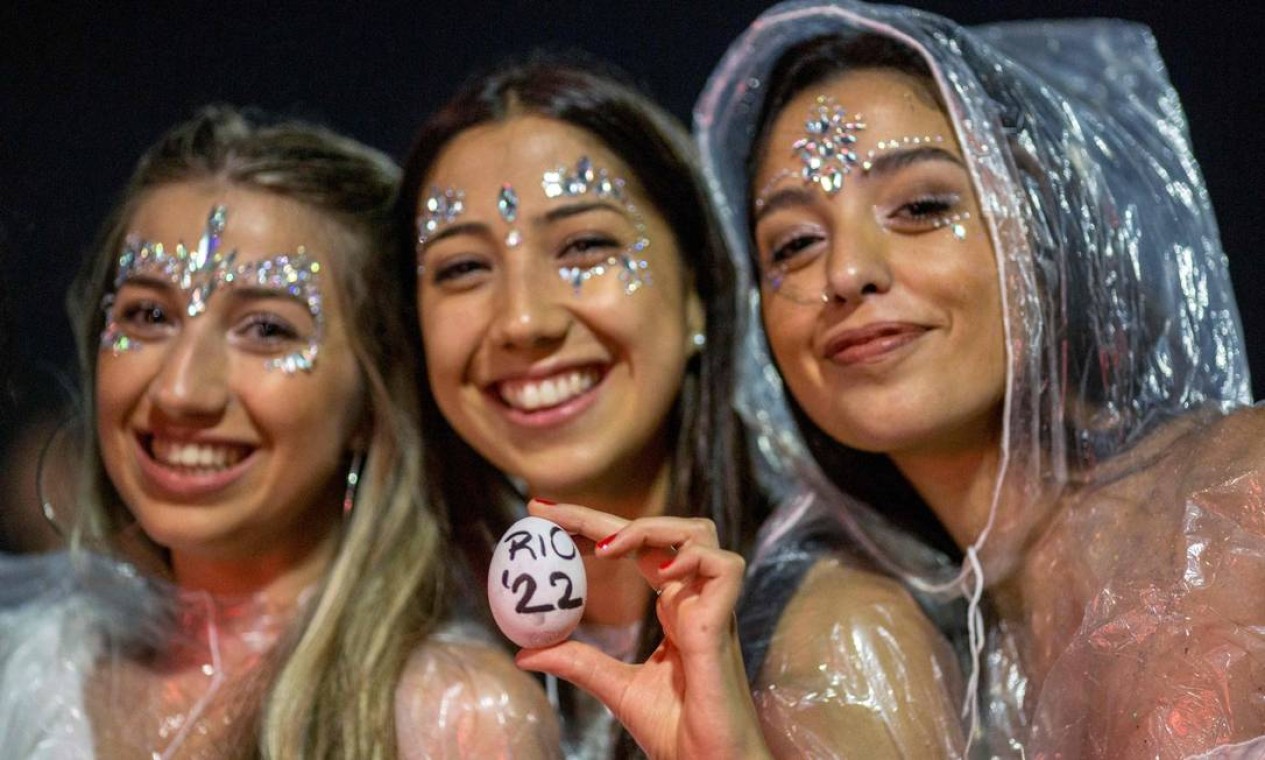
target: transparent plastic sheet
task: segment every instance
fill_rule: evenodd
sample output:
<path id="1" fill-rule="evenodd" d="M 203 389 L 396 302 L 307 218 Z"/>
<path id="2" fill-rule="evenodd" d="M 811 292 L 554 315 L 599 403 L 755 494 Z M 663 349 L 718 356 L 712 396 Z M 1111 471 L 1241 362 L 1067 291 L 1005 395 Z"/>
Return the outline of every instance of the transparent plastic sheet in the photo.
<path id="1" fill-rule="evenodd" d="M 253 746 L 253 711 L 258 709 L 276 665 L 270 656 L 305 602 L 281 608 L 252 597 L 225 599 L 179 589 L 141 574 L 130 565 L 84 552 L 22 557 L 0 556 L 0 744 L 7 758 L 149 757 L 221 758 Z M 401 758 L 555 757 L 558 742 L 554 717 L 529 676 L 517 670 L 502 651 L 480 641 L 475 630 L 452 626 L 434 635 L 412 653 L 396 692 Z"/>
<path id="2" fill-rule="evenodd" d="M 981 677 L 976 705 L 983 725 L 971 754 L 1037 757 L 1183 757 L 1247 742 L 1265 732 L 1265 612 L 1257 598 L 1265 552 L 1262 497 L 1265 421 L 1251 404 L 1241 329 L 1208 196 L 1189 145 L 1184 115 L 1147 29 L 1108 20 L 1014 23 L 967 29 L 922 11 L 842 1 L 784 3 L 768 10 L 731 46 L 695 107 L 696 128 L 707 180 L 717 199 L 748 307 L 740 332 L 738 405 L 754 436 L 760 478 L 784 503 L 764 530 L 751 575 L 773 572 L 828 519 L 871 564 L 901 580 L 963 654 L 969 628 L 962 612 L 981 572 L 986 594 L 971 606 L 984 624 L 980 661 L 962 657 L 965 672 Z M 961 566 L 883 518 L 884 505 L 860 503 L 833 488 L 802 442 L 763 335 L 748 240 L 748 192 L 744 164 L 755 130 L 768 73 L 787 47 L 821 34 L 852 35 L 867 31 L 895 38 L 921 52 L 935 73 L 982 204 L 997 258 L 1009 357 L 1001 461 L 989 527 L 966 552 L 980 562 Z M 801 488 L 820 502 L 806 511 Z M 789 725 L 796 704 L 782 707 Z"/>
<path id="3" fill-rule="evenodd" d="M 396 723 L 401 760 L 440 758 L 553 758 L 562 757 L 557 723 L 535 680 L 515 666 L 500 647 L 480 640 L 487 635 L 471 625 L 449 628 L 435 635 L 411 655 L 396 691 Z"/>

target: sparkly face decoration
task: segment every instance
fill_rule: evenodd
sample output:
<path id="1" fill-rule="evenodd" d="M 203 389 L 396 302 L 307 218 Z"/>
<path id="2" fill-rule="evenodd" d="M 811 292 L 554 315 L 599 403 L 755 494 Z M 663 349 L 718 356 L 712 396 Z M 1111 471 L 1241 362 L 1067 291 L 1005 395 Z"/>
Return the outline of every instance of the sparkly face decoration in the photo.
<path id="1" fill-rule="evenodd" d="M 563 165 L 544 172 L 539 183 L 546 199 L 591 197 L 620 204 L 639 233 L 637 239 L 625 249 L 594 261 L 586 261 L 579 264 L 564 263 L 558 267 L 559 278 L 570 284 L 576 296 L 580 294 L 582 285 L 592 278 L 615 272 L 627 295 L 631 295 L 650 282 L 649 263 L 640 256 L 649 244 L 645 234 L 645 223 L 635 205 L 626 197 L 625 180 L 611 176 L 606 168 L 595 168 L 588 156 L 580 156 L 573 170 Z M 465 191 L 449 188 L 442 190 L 436 188 L 422 201 L 422 210 L 417 219 L 419 252 L 418 275 L 425 276 L 425 268 L 421 261 L 426 245 L 441 226 L 453 223 L 465 208 Z M 496 205 L 499 216 L 508 227 L 504 240 L 506 247 L 518 247 L 523 241 L 523 232 L 513 225 L 518 221 L 519 196 L 513 185 L 505 183 L 498 190 Z"/>
<path id="2" fill-rule="evenodd" d="M 754 236 L 762 279 L 762 309 L 769 342 L 788 388 L 813 421 L 837 440 L 860 449 L 894 454 L 906 448 L 959 445 L 991 439 L 1004 390 L 1005 356 L 997 266 L 967 165 L 948 119 L 925 84 L 907 75 L 869 68 L 850 72 L 791 100 L 772 124 L 766 151 L 751 186 L 759 188 L 753 208 Z M 864 130 L 833 126 L 834 134 L 852 134 L 845 184 L 815 180 L 819 172 L 806 164 L 799 149 L 784 150 L 804 142 L 803 113 L 819 114 L 830 103 L 847 104 L 848 113 L 865 113 Z M 829 108 L 824 123 L 855 124 L 862 120 Z"/>
<path id="3" fill-rule="evenodd" d="M 323 214 L 287 197 L 214 182 L 167 184 L 145 193 L 128 222 L 138 241 L 167 241 L 160 257 L 157 243 L 136 243 L 121 268 L 109 315 L 116 331 L 137 349 L 116 352 L 111 338 L 98 356 L 95 389 L 97 430 L 103 463 L 118 492 L 147 535 L 171 551 L 177 572 L 190 558 L 234 558 L 223 567 L 243 569 L 261 561 L 276 569 L 307 556 L 339 523 L 349 449 L 360 429 L 366 403 L 363 379 L 353 349 L 332 255 L 347 248 L 351 234 Z M 174 241 L 198 239 L 200 229 L 206 245 L 182 254 Z M 319 344 L 319 359 L 288 370 L 292 357 L 315 358 L 307 349 Z"/>
<path id="4" fill-rule="evenodd" d="M 629 165 L 587 131 L 553 119 L 525 116 L 468 129 L 454 138 L 433 164 L 425 186 L 461 188 L 466 204 L 460 218 L 441 228 L 419 248 L 418 298 L 429 383 L 441 411 L 461 436 L 501 470 L 526 481 L 533 492 L 557 496 L 627 486 L 628 478 L 665 458 L 666 423 L 694 347 L 690 336 L 702 326 L 702 310 L 667 223 L 637 186 Z"/>
<path id="5" fill-rule="evenodd" d="M 220 288 L 242 288 L 276 292 L 297 299 L 306 305 L 314 327 L 305 345 L 290 353 L 268 359 L 266 366 L 290 374 L 300 371 L 311 371 L 318 353 L 324 325 L 320 287 L 320 264 L 300 246 L 293 254 L 278 254 L 269 258 L 237 264 L 237 251 L 222 252 L 219 244 L 227 222 L 228 210 L 223 204 L 212 207 L 196 249 L 188 249 L 181 241 L 171 253 L 159 242 L 149 242 L 130 234 L 118 261 L 113 291 L 105 297 L 106 323 L 99 346 L 116 354 L 141 348 L 142 344 L 121 325 L 115 307 L 117 293 L 122 286 L 133 280 L 155 279 L 168 282 L 186 296 L 185 317 L 194 318 L 206 312 L 208 299 Z"/>

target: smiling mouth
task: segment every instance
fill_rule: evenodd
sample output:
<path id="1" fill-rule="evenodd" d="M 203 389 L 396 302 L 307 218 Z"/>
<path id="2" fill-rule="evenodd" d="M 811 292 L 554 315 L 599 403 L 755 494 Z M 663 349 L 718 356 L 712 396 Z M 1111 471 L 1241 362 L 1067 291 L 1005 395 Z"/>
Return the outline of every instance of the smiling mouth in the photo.
<path id="1" fill-rule="evenodd" d="M 601 380 L 602 374 L 600 370 L 593 367 L 565 371 L 549 377 L 541 378 L 508 380 L 497 383 L 495 387 L 496 394 L 507 406 L 520 411 L 533 412 L 562 405 L 584 394 L 592 388 Z"/>
<path id="2" fill-rule="evenodd" d="M 167 439 L 151 434 L 141 436 L 142 446 L 152 459 L 165 467 L 195 474 L 210 474 L 226 470 L 234 466 L 251 454 L 253 447 L 238 444 L 200 443 Z"/>
<path id="3" fill-rule="evenodd" d="M 827 347 L 825 353 L 826 357 L 839 364 L 846 365 L 869 363 L 883 358 L 892 352 L 916 340 L 928 331 L 924 328 L 903 323 L 888 323 L 875 325 L 849 331 L 832 341 Z"/>

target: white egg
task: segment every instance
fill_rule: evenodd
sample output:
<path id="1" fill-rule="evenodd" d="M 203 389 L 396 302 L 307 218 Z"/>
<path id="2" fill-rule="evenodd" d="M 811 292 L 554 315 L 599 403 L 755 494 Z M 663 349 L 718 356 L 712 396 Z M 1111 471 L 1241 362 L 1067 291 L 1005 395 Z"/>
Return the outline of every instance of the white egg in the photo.
<path id="1" fill-rule="evenodd" d="M 555 523 L 530 515 L 514 523 L 498 541 L 490 564 L 488 580 L 488 598 L 493 616 L 501 631 L 512 641 L 522 647 L 537 648 L 551 645 L 566 639 L 581 620 L 587 595 L 587 580 L 580 552 L 567 531 Z"/>

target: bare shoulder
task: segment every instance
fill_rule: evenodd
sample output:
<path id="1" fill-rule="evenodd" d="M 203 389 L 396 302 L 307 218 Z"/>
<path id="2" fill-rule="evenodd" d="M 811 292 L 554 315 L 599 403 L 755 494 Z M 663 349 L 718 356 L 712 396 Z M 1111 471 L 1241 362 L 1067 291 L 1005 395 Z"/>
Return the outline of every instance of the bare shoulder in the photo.
<path id="1" fill-rule="evenodd" d="M 835 648 L 845 645 L 874 653 L 888 651 L 903 658 L 948 663 L 952 660 L 947 643 L 906 589 L 896 580 L 872 571 L 851 566 L 835 558 L 823 558 L 812 567 L 788 605 L 777 627 L 772 649 L 804 653 L 803 667 L 816 668 L 822 645 L 833 639 Z"/>
<path id="2" fill-rule="evenodd" d="M 925 619 L 920 608 L 905 588 L 893 578 L 868 570 L 851 566 L 836 558 L 828 557 L 820 560 L 810 569 L 787 608 L 787 615 L 800 616 L 813 616 L 857 623 L 877 623 L 906 618 Z"/>
<path id="3" fill-rule="evenodd" d="M 396 693 L 396 724 L 402 757 L 556 757 L 560 745 L 558 729 L 553 710 L 536 678 L 518 668 L 506 651 L 478 639 L 445 633 L 433 636 L 411 653 L 403 668 Z"/>
<path id="4" fill-rule="evenodd" d="M 488 642 L 472 638 L 461 638 L 450 635 L 437 635 L 414 649 L 406 663 L 400 681 L 400 690 L 432 690 L 436 683 L 446 683 L 454 688 L 469 689 L 476 692 L 500 692 L 526 700 L 529 704 L 537 702 L 549 709 L 542 690 L 534 678 L 517 667 L 507 652 Z"/>

